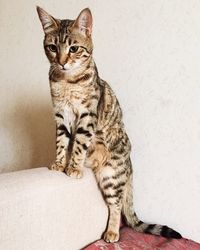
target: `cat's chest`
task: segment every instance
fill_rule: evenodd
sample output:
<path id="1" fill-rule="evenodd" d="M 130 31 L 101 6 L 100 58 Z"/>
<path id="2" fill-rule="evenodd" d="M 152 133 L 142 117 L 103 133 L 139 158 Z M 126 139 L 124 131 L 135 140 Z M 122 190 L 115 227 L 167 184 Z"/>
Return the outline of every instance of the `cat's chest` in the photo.
<path id="1" fill-rule="evenodd" d="M 88 96 L 88 92 L 91 91 L 81 86 L 74 84 L 67 84 L 64 82 L 55 82 L 51 83 L 51 93 L 53 101 L 54 104 L 57 105 L 69 104 L 75 108 L 80 107 L 81 105 L 87 97 Z"/>
<path id="2" fill-rule="evenodd" d="M 65 101 L 61 101 L 59 102 L 55 102 L 54 104 L 54 108 L 55 118 L 58 124 L 64 124 L 67 129 L 69 132 L 73 132 L 75 127 L 76 127 L 77 119 L 78 118 L 77 111 L 71 104 Z"/>
<path id="3" fill-rule="evenodd" d="M 88 109 L 85 101 L 88 97 L 87 93 L 89 92 L 85 90 L 85 89 L 77 85 L 71 86 L 61 82 L 62 83 L 51 83 L 51 92 L 54 109 L 55 114 L 59 114 L 63 117 L 63 121 L 67 128 L 70 128 L 74 126 L 78 118 L 82 113 L 87 112 L 88 112 Z"/>

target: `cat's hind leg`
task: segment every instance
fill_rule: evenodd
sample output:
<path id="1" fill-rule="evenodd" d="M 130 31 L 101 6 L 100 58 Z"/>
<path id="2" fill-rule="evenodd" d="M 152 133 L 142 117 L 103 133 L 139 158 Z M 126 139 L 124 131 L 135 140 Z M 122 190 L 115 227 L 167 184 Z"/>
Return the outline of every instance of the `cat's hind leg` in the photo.
<path id="1" fill-rule="evenodd" d="M 102 194 L 107 205 L 108 206 L 109 214 L 108 222 L 106 230 L 104 234 L 104 240 L 111 243 L 113 242 L 117 242 L 119 239 L 119 232 L 121 217 L 122 204 L 125 184 L 125 173 L 123 169 L 119 171 L 114 170 L 109 162 L 106 165 L 99 170 L 96 174 Z"/>
<path id="2" fill-rule="evenodd" d="M 120 225 L 121 211 L 121 204 L 110 204 L 109 206 L 108 204 L 109 212 L 109 218 L 107 228 L 104 234 L 104 239 L 105 241 L 110 243 L 117 242 L 119 239 L 119 229 Z"/>

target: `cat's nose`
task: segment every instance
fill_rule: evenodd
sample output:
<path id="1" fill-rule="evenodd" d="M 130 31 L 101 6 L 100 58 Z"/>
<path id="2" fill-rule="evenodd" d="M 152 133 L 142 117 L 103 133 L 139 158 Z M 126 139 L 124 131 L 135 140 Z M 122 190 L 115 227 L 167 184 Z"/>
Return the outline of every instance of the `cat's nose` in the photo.
<path id="1" fill-rule="evenodd" d="M 67 55 L 63 54 L 60 54 L 59 56 L 58 63 L 62 66 L 60 67 L 64 68 L 64 66 L 66 63 L 68 58 Z"/>
<path id="2" fill-rule="evenodd" d="M 59 62 L 60 67 L 63 69 L 66 69 L 64 68 L 65 62 L 64 64 Z"/>

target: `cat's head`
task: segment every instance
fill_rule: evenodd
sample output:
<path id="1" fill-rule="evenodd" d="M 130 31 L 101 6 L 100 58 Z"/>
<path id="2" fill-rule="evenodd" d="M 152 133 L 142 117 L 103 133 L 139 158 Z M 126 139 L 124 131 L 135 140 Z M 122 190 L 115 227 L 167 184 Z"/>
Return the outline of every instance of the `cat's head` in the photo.
<path id="1" fill-rule="evenodd" d="M 81 11 L 78 17 L 74 20 L 62 20 L 54 18 L 41 8 L 37 6 L 37 11 L 42 24 L 45 36 L 44 41 L 44 47 L 46 55 L 49 61 L 55 72 L 62 74 L 76 74 L 77 71 L 84 70 L 91 58 L 93 47 L 91 35 L 92 31 L 92 16 L 90 10 L 87 8 Z"/>

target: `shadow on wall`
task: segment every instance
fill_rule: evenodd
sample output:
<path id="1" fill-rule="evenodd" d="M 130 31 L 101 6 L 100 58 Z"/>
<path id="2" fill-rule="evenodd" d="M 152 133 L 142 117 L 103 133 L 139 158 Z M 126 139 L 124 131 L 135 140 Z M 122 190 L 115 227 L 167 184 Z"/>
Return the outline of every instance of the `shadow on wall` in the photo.
<path id="1" fill-rule="evenodd" d="M 51 103 L 44 104 L 44 100 L 42 104 L 38 102 L 34 104 L 33 102 L 25 103 L 13 107 L 12 111 L 4 116 L 6 116 L 3 122 L 4 136 L 5 146 L 2 153 L 3 159 L 0 164 L 0 172 L 3 173 L 17 170 L 48 166 L 54 160 L 55 154 L 55 124 L 52 109 Z"/>

